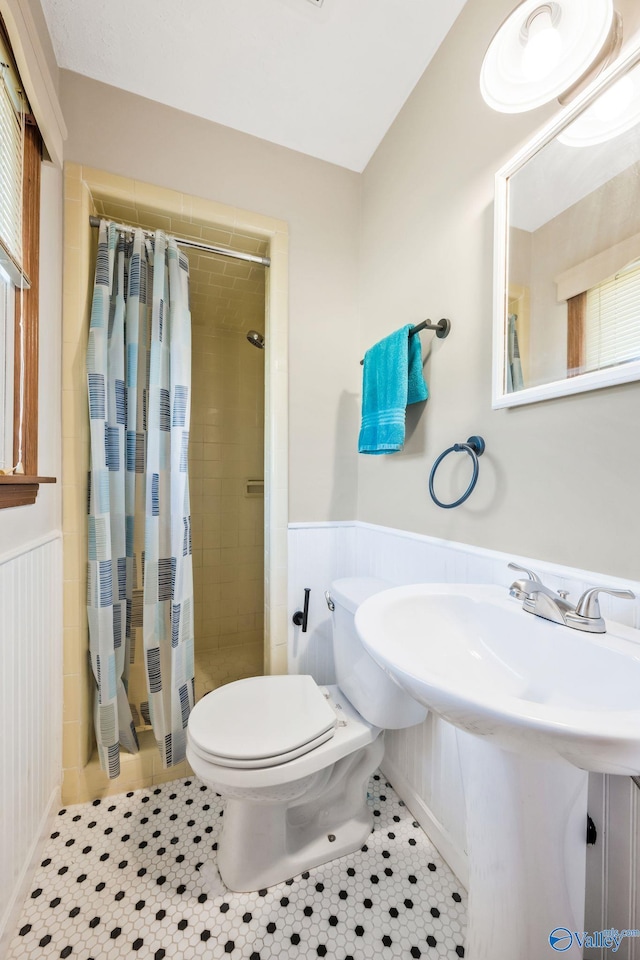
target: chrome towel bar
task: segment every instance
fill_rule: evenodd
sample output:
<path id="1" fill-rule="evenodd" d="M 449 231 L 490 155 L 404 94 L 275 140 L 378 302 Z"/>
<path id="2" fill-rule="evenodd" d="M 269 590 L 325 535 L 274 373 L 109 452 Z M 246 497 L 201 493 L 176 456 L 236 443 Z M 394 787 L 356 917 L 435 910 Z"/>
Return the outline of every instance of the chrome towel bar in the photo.
<path id="1" fill-rule="evenodd" d="M 436 336 L 440 339 L 443 339 L 447 337 L 451 328 L 451 322 L 448 318 L 443 318 L 437 323 L 433 325 L 430 319 L 425 320 L 413 327 L 409 332 L 410 337 L 418 333 L 423 330 L 432 330 L 436 332 Z M 360 360 L 360 365 L 364 365 L 364 360 Z"/>

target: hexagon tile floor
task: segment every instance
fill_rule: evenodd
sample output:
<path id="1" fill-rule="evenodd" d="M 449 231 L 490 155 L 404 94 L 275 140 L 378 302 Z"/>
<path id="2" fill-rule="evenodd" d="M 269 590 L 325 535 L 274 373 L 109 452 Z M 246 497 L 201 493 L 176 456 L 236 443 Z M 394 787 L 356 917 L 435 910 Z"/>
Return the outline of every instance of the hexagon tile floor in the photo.
<path id="1" fill-rule="evenodd" d="M 333 960 L 391 960 L 397 958 L 464 958 L 465 892 L 390 785 L 377 773 L 370 782 L 370 800 L 374 814 L 374 831 L 361 850 L 274 887 L 249 894 L 226 892 L 212 896 L 203 868 L 214 856 L 223 810 L 221 799 L 195 779 L 177 781 L 60 810 L 6 960 L 45 960 L 70 957 L 74 960 L 149 960 L 207 958 L 238 960 L 304 960 L 325 956 Z"/>

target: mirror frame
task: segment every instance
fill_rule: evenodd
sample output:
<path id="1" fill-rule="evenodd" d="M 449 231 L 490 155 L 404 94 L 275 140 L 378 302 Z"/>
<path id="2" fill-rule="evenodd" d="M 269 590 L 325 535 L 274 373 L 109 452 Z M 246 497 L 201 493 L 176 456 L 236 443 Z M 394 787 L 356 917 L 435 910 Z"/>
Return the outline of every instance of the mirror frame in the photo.
<path id="1" fill-rule="evenodd" d="M 640 379 L 640 360 L 530 387 L 509 393 L 505 392 L 507 295 L 508 289 L 509 179 L 550 142 L 584 110 L 594 102 L 600 94 L 640 61 L 640 35 L 615 63 L 611 65 L 546 125 L 496 173 L 494 211 L 494 280 L 492 400 L 492 409 L 517 406 L 596 389 Z"/>

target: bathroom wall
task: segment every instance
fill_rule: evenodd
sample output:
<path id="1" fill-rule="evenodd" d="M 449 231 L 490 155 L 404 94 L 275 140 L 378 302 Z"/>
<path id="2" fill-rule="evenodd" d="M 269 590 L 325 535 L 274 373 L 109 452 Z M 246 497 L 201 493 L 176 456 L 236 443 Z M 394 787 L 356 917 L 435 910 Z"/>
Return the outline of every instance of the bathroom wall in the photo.
<path id="1" fill-rule="evenodd" d="M 41 224 L 42 255 L 40 277 L 39 444 L 38 464 L 41 475 L 57 477 L 57 484 L 41 484 L 35 505 L 0 510 L 0 725 L 4 733 L 0 750 L 0 811 L 0 875 L 0 956 L 4 932 L 10 931 L 15 904 L 20 906 L 31 863 L 36 857 L 39 839 L 60 796 L 61 766 L 61 731 L 63 703 L 61 598 L 62 594 L 60 418 L 62 220 L 60 170 L 45 164 L 42 173 Z"/>
<path id="2" fill-rule="evenodd" d="M 449 316 L 453 329 L 446 341 L 422 333 L 430 398 L 424 408 L 408 413 L 409 437 L 404 453 L 388 457 L 359 457 L 359 519 L 635 579 L 640 576 L 640 513 L 637 509 L 637 478 L 640 473 L 640 447 L 632 441 L 640 415 L 640 382 L 507 410 L 491 410 L 493 197 L 495 171 L 559 108 L 553 104 L 521 116 L 497 114 L 482 102 L 478 79 L 483 56 L 492 35 L 513 7 L 513 0 L 469 0 L 444 42 L 363 174 L 361 291 L 361 350 L 403 323 Z M 483 435 L 487 445 L 476 490 L 467 504 L 450 512 L 438 508 L 430 501 L 425 484 L 433 461 L 445 448 L 474 434 Z M 469 470 L 453 456 L 439 474 L 444 490 L 463 490 Z M 638 20 L 637 4 L 624 4 L 625 34 L 628 38 Z"/>
<path id="3" fill-rule="evenodd" d="M 35 860 L 39 841 L 60 798 L 60 782 L 62 698 L 61 585 L 60 571 L 62 555 L 60 532 L 54 529 L 45 536 L 0 554 L 0 592 L 2 665 L 0 669 L 0 718 L 3 734 L 0 744 L 0 808 L 2 815 L 0 822 L 0 957 L 3 953 L 3 937 L 11 934 L 11 919 L 15 907 L 20 908 L 31 866 Z"/>
<path id="4" fill-rule="evenodd" d="M 69 136 L 66 146 L 65 159 L 288 221 L 290 234 L 289 335 L 290 488 L 289 517 L 296 519 L 352 518 L 356 512 L 357 454 L 352 440 L 358 417 L 359 366 L 357 320 L 359 175 L 346 170 L 62 70 L 61 95 Z"/>
<path id="5" fill-rule="evenodd" d="M 7 935 L 11 936 L 15 905 L 20 909 L 41 835 L 60 796 L 60 775 L 62 700 L 62 628 L 60 604 L 62 589 L 61 546 L 60 428 L 61 384 L 62 171 L 49 161 L 42 165 L 41 208 L 39 396 L 38 409 L 39 436 L 38 467 L 41 475 L 57 477 L 58 483 L 41 485 L 35 505 L 0 509 L 0 725 L 4 731 L 0 748 L 0 863 L 0 955 Z M 32 45 L 38 37 L 11 34 L 12 43 L 21 49 L 23 72 L 41 69 Z M 16 4 L 0 0 L 0 10 L 11 30 Z M 52 74 L 50 80 L 52 91 L 57 82 Z"/>

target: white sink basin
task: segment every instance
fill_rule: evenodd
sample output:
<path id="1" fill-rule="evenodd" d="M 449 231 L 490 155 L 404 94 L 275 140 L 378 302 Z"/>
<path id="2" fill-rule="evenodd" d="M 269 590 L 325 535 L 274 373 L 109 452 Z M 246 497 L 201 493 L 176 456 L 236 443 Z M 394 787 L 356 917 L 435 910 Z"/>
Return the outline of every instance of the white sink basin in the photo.
<path id="1" fill-rule="evenodd" d="M 526 613 L 503 587 L 486 585 L 421 584 L 390 589 L 365 601 L 356 612 L 356 626 L 367 651 L 410 695 L 456 727 L 465 803 L 469 870 L 469 905 L 466 953 L 469 960 L 556 960 L 558 938 L 563 935 L 562 954 L 569 960 L 583 960 L 578 931 L 584 931 L 585 870 L 588 771 L 622 774 L 640 773 L 640 631 L 608 621 L 606 634 L 597 635 L 580 632 Z"/>
<path id="2" fill-rule="evenodd" d="M 640 773 L 640 631 L 609 621 L 606 634 L 587 634 L 523 612 L 520 602 L 509 597 L 506 588 L 492 585 L 418 584 L 390 589 L 367 599 L 356 612 L 356 626 L 368 653 L 416 699 L 459 728 L 495 742 L 499 746 L 537 757 L 560 757 L 580 768 L 604 773 L 633 774 Z"/>

